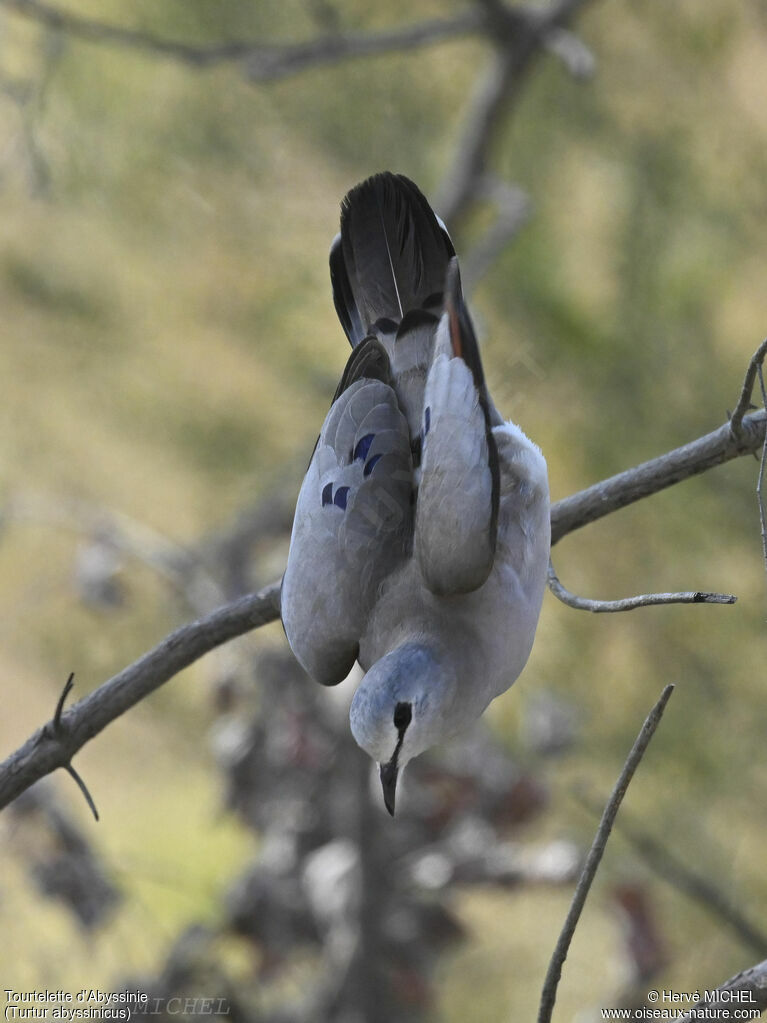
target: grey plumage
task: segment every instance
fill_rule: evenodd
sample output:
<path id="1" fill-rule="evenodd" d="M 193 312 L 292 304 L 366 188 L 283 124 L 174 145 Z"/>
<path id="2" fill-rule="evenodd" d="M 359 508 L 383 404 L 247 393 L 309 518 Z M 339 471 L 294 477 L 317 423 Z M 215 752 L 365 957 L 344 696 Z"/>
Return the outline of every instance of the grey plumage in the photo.
<path id="1" fill-rule="evenodd" d="M 397 772 L 411 757 L 462 729 L 515 680 L 529 656 L 544 590 L 550 540 L 548 483 L 544 457 L 515 424 L 503 422 L 487 392 L 477 342 L 463 298 L 452 242 L 415 185 L 399 175 L 381 174 L 352 189 L 342 205 L 341 231 L 330 252 L 335 305 L 353 350 L 322 431 L 299 496 L 282 594 L 282 618 L 292 650 L 310 675 L 326 685 L 342 681 L 357 659 L 366 673 L 351 706 L 351 727 L 357 742 L 380 764 L 386 804 L 393 813 Z"/>

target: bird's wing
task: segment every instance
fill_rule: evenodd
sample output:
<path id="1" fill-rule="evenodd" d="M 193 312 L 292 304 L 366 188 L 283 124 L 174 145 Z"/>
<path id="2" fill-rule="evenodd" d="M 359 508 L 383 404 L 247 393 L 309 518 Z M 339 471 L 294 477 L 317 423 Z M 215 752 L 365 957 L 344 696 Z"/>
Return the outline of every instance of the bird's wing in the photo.
<path id="1" fill-rule="evenodd" d="M 451 261 L 445 293 L 445 311 L 437 331 L 433 361 L 428 374 L 423 403 L 421 478 L 418 491 L 415 530 L 415 551 L 426 586 L 437 595 L 468 593 L 482 586 L 491 571 L 495 557 L 500 484 L 497 450 L 492 428 L 500 419 L 488 399 L 476 339 L 462 298 L 456 260 Z"/>
<path id="2" fill-rule="evenodd" d="M 412 542 L 412 463 L 408 428 L 390 381 L 388 357 L 379 342 L 371 338 L 362 342 L 352 353 L 338 393 L 326 418 L 299 495 L 287 565 L 282 586 L 282 619 L 291 648 L 307 672 L 322 684 L 333 685 L 346 677 L 357 656 L 359 641 L 383 580 L 404 560 Z"/>

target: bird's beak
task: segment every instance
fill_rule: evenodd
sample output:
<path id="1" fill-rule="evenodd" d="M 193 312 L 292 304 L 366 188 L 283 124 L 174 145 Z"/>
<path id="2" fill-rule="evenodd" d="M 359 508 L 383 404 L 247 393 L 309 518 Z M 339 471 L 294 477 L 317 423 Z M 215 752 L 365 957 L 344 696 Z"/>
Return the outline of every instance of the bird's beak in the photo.
<path id="1" fill-rule="evenodd" d="M 390 815 L 394 816 L 395 808 L 396 788 L 399 769 L 395 762 L 391 761 L 387 763 L 379 765 L 379 771 L 383 794 L 384 803 Z"/>

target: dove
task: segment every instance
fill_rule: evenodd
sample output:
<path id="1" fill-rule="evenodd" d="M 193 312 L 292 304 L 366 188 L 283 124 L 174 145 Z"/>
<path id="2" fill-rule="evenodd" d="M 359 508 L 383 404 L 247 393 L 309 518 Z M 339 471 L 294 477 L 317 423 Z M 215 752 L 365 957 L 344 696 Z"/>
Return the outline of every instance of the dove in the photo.
<path id="1" fill-rule="evenodd" d="M 462 291 L 458 263 L 448 231 L 415 184 L 402 175 L 383 172 L 353 187 L 342 202 L 340 232 L 331 246 L 330 267 L 334 304 L 352 350 L 300 489 L 281 592 L 281 617 L 289 645 L 308 675 L 327 687 L 343 681 L 357 661 L 364 673 L 350 705 L 350 726 L 356 742 L 377 763 L 385 807 L 394 815 L 398 776 L 410 759 L 466 730 L 520 675 L 532 648 L 545 587 L 550 546 L 550 508 L 547 467 L 540 449 L 512 422 L 503 421 L 488 392 L 476 337 Z"/>

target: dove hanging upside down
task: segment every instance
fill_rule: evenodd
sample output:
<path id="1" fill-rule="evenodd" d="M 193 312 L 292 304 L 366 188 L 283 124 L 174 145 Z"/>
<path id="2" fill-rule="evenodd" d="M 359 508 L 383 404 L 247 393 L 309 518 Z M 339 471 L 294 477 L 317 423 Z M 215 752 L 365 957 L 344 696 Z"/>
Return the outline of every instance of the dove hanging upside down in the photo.
<path id="1" fill-rule="evenodd" d="M 307 672 L 320 683 L 332 686 L 345 678 L 357 660 L 365 672 L 351 705 L 350 720 L 355 740 L 378 763 L 386 808 L 393 814 L 398 773 L 411 758 L 466 728 L 519 676 L 531 650 L 545 586 L 550 544 L 550 510 L 546 463 L 540 451 L 515 424 L 503 421 L 487 392 L 477 342 L 462 294 L 457 260 L 450 237 L 417 187 L 405 177 L 383 172 L 355 187 L 342 202 L 341 231 L 331 248 L 330 265 L 335 307 L 353 350 L 322 429 L 298 499 L 281 600 L 283 625 L 293 652 Z"/>

